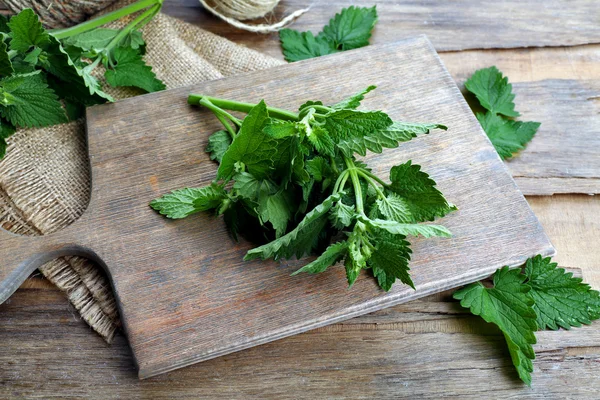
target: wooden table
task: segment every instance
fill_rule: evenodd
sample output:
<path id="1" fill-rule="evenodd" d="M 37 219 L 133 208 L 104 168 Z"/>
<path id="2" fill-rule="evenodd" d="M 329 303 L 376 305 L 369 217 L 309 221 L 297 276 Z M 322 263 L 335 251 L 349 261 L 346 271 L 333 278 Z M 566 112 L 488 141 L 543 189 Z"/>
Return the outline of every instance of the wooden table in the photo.
<path id="1" fill-rule="evenodd" d="M 451 293 L 444 293 L 206 362 L 145 381 L 138 381 L 126 338 L 119 336 L 111 346 L 107 345 L 82 322 L 63 294 L 40 277 L 31 277 L 0 310 L 0 398 L 20 398 L 24 397 L 59 398 L 137 399 L 204 398 L 439 398 L 443 396 L 467 398 L 597 398 L 600 387 L 600 321 L 588 327 L 567 331 L 539 332 L 532 389 L 528 388 L 517 380 L 502 336 L 496 328 L 467 313 L 451 300 Z M 581 45 L 587 38 L 575 37 L 576 46 L 564 47 L 492 50 L 441 51 L 441 57 L 460 85 L 476 68 L 496 65 L 515 82 L 539 82 L 551 79 L 600 80 L 600 45 Z M 555 260 L 562 266 L 582 269 L 584 279 L 596 288 L 600 288 L 600 199 L 592 195 L 528 196 L 529 202 L 558 251 Z M 236 31 L 200 9 L 195 1 L 182 0 L 166 4 L 167 12 L 196 23 L 245 45 L 281 57 L 276 35 L 258 36 Z M 296 23 L 295 29 L 314 28 L 315 20 L 326 20 L 349 1 L 332 1 L 318 6 L 327 10 L 314 15 L 307 14 Z M 382 33 L 393 20 L 388 17 L 379 24 L 373 40 L 380 43 L 390 39 Z M 546 47 L 552 39 L 563 45 L 558 35 L 541 34 L 536 40 Z M 441 46 L 437 49 L 452 49 L 452 41 L 441 41 Z M 516 41 L 509 46 L 517 46 L 522 39 L 506 35 Z M 300 1 L 287 1 L 287 7 L 295 6 Z M 465 38 L 460 42 L 472 47 Z M 487 40 L 485 47 L 495 47 Z"/>

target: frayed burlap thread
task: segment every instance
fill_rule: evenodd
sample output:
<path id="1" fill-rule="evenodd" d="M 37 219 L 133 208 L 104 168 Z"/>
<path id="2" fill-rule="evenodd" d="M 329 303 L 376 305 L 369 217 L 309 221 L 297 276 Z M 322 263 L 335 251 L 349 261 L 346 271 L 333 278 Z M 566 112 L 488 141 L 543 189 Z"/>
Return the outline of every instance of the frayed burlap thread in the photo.
<path id="1" fill-rule="evenodd" d="M 24 235 L 39 235 L 48 234 L 64 228 L 79 218 L 86 209 L 90 194 L 90 172 L 84 132 L 84 119 L 66 124 L 40 129 L 22 129 L 9 139 L 9 147 L 5 159 L 0 162 L 0 225 L 7 230 Z M 280 61 L 238 45 L 197 27 L 159 13 L 144 29 L 144 37 L 147 43 L 146 61 L 150 64 L 158 77 L 164 81 L 168 88 L 180 87 L 235 74 L 267 68 L 281 64 Z M 108 279 L 97 266 L 80 257 L 67 257 L 45 264 L 39 271 L 64 292 L 85 321 L 107 341 L 111 341 L 120 325 L 116 303 Z M 110 91 L 117 98 L 129 97 L 140 93 L 134 89 L 118 88 Z M 111 6 L 103 12 L 126 5 L 132 1 L 124 1 Z"/>

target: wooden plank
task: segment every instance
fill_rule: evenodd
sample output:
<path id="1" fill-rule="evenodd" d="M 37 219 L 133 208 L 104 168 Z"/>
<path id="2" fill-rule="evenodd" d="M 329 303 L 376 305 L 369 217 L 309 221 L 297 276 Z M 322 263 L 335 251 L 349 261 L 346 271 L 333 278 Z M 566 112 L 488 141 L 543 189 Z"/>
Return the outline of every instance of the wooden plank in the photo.
<path id="1" fill-rule="evenodd" d="M 482 1 L 468 0 L 457 2 L 422 0 L 410 2 L 400 2 L 393 0 L 375 0 L 363 4 L 367 6 L 377 5 L 379 20 L 371 43 L 387 43 L 418 34 L 427 34 L 438 51 L 492 48 L 513 48 L 543 46 L 568 46 L 600 42 L 600 9 L 594 1 L 582 0 L 546 0 L 542 7 L 537 0 Z M 252 34 L 227 25 L 203 9 L 196 0 L 166 1 L 164 8 L 166 13 L 193 23 L 236 42 L 276 57 L 281 58 L 281 52 L 271 44 L 279 37 L 276 33 L 266 35 Z M 296 21 L 291 27 L 298 30 L 311 30 L 316 34 L 340 9 L 357 3 L 351 0 L 318 1 L 296 0 L 287 0 L 280 3 L 274 12 L 258 22 L 278 21 L 283 16 L 311 4 L 311 10 Z"/>
<path id="2" fill-rule="evenodd" d="M 361 317 L 362 324 L 355 320 L 302 334 L 143 381 L 137 379 L 132 354 L 124 337 L 118 336 L 114 345 L 108 346 L 76 317 L 63 295 L 54 290 L 20 289 L 8 304 L 0 305 L 0 397 L 9 398 L 170 399 L 228 398 L 301 399 L 328 398 L 415 398 L 436 399 L 442 397 L 481 398 L 483 391 L 495 393 L 492 397 L 595 399 L 600 388 L 600 346 L 600 325 L 565 331 L 538 333 L 532 389 L 528 388 L 516 378 L 503 338 L 494 327 L 464 313 L 457 304 L 429 298 L 388 309 L 385 317 L 378 315 Z M 420 307 L 406 309 L 413 304 Z"/>
<path id="3" fill-rule="evenodd" d="M 483 278 L 502 265 L 516 265 L 534 254 L 554 252 L 544 233 L 427 40 L 423 37 L 385 46 L 377 46 L 273 69 L 267 74 L 259 72 L 135 98 L 88 109 L 88 135 L 94 185 L 90 207 L 79 222 L 57 234 L 22 242 L 20 252 L 14 237 L 4 237 L 10 250 L 0 249 L 4 267 L 18 264 L 31 252 L 57 251 L 66 245 L 103 262 L 109 270 L 122 311 L 122 315 L 142 378 L 359 315 Z M 152 198 L 181 186 L 206 184 L 214 178 L 215 166 L 203 151 L 207 134 L 216 130 L 218 122 L 207 112 L 186 105 L 190 90 L 251 102 L 264 97 L 268 103 L 290 108 L 312 97 L 330 103 L 371 84 L 380 87 L 365 103 L 366 108 L 383 108 L 395 119 L 441 121 L 449 126 L 451 134 L 432 134 L 403 145 L 402 149 L 370 157 L 376 173 L 384 175 L 392 165 L 413 159 L 434 177 L 442 190 L 461 209 L 442 221 L 456 236 L 445 240 L 413 240 L 412 274 L 417 290 L 399 286 L 387 294 L 378 289 L 371 278 L 363 275 L 350 291 L 344 286 L 344 269 L 338 268 L 320 276 L 289 277 L 298 261 L 281 264 L 241 261 L 250 243 L 232 244 L 223 223 L 206 214 L 181 221 L 169 221 L 153 212 L 147 205 Z"/>

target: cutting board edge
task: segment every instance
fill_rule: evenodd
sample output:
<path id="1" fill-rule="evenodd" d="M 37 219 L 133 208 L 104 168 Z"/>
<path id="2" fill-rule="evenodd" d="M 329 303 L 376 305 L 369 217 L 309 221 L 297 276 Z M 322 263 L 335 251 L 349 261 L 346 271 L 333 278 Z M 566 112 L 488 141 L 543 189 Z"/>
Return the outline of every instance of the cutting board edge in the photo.
<path id="1" fill-rule="evenodd" d="M 339 311 L 328 318 L 300 326 L 295 326 L 291 329 L 270 336 L 266 336 L 241 343 L 235 346 L 224 348 L 208 353 L 198 354 L 176 363 L 168 363 L 164 367 L 154 368 L 145 368 L 140 366 L 136 358 L 136 365 L 138 365 L 138 378 L 143 380 L 202 362 L 272 342 L 350 319 L 431 295 L 437 293 L 456 288 L 487 278 L 504 265 L 495 265 L 486 270 L 474 274 L 461 276 L 455 280 L 447 281 L 448 285 L 424 288 L 420 291 L 416 291 L 411 295 L 398 298 L 385 298 L 379 301 L 375 300 L 359 307 L 355 306 L 355 310 L 348 312 Z M 535 253 L 545 257 L 552 257 L 556 255 L 556 250 L 546 235 L 547 247 L 543 250 Z M 524 256 L 517 261 L 507 265 L 512 269 L 523 265 L 528 256 Z"/>

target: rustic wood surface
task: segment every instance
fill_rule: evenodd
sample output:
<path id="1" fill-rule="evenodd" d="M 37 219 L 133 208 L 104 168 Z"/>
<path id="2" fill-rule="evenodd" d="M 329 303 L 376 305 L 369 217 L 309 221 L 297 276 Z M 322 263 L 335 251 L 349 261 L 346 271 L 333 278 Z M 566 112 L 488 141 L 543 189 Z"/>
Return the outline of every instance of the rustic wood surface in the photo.
<path id="1" fill-rule="evenodd" d="M 293 24 L 293 28 L 299 30 L 311 30 L 317 34 L 339 10 L 350 5 L 377 6 L 379 21 L 373 36 L 373 43 L 387 43 L 419 34 L 427 34 L 438 51 L 474 49 L 574 45 L 594 43 L 600 43 L 600 8 L 595 1 L 579 0 L 545 0 L 542 5 L 536 0 L 481 1 L 477 0 L 446 1 L 428 0 L 411 1 L 375 0 L 367 2 L 358 2 L 351 0 L 320 1 L 316 0 L 287 0 L 280 3 L 273 13 L 257 22 L 273 21 L 296 10 L 311 6 L 311 10 Z M 279 38 L 276 33 L 268 35 L 252 34 L 224 25 L 220 20 L 204 10 L 197 0 L 179 0 L 175 2 L 166 2 L 165 9 L 167 13 L 203 27 L 239 43 L 277 57 L 281 57 L 280 51 L 272 44 Z"/>
<path id="2" fill-rule="evenodd" d="M 519 187 L 525 195 L 549 195 L 557 193 L 600 194 L 600 53 L 598 44 L 573 48 L 549 48 L 513 49 L 489 51 L 450 52 L 440 55 L 458 84 L 462 84 L 476 69 L 497 65 L 515 84 L 517 110 L 523 114 L 522 118 L 543 122 L 538 135 L 522 156 L 508 164 Z M 592 1 L 570 2 L 561 0 L 545 1 L 542 8 L 537 1 L 501 2 L 442 2 L 433 0 L 413 2 L 376 1 L 380 18 L 371 41 L 375 44 L 386 43 L 416 33 L 426 33 L 438 51 L 473 49 L 571 45 L 599 43 L 598 37 L 589 36 L 588 40 L 579 40 L 580 36 L 596 35 L 600 30 L 600 8 Z M 268 35 L 251 34 L 222 24 L 218 19 L 203 9 L 196 0 L 181 0 L 165 3 L 166 12 L 229 38 L 236 42 L 283 59 L 276 33 Z M 312 4 L 312 10 L 292 24 L 292 29 L 319 31 L 337 11 L 355 2 L 347 0 L 312 2 L 303 0 L 283 1 L 266 20 L 273 20 L 293 10 Z"/>
<path id="3" fill-rule="evenodd" d="M 52 257 L 74 251 L 103 261 L 112 279 L 130 342 L 143 378 L 386 307 L 484 278 L 503 265 L 518 265 L 531 255 L 554 253 L 545 234 L 427 39 L 422 37 L 387 45 L 381 45 L 270 69 L 269 75 L 259 72 L 129 99 L 88 109 L 87 116 L 89 148 L 92 168 L 92 198 L 88 209 L 80 220 L 64 231 L 43 237 L 25 238 L 4 235 L 8 245 L 0 250 L 1 270 L 11 272 L 31 253 L 36 253 L 32 262 L 19 266 L 20 277 L 32 271 L 49 250 Z M 207 185 L 214 177 L 216 166 L 203 151 L 209 134 L 218 129 L 218 121 L 207 111 L 186 105 L 190 91 L 250 102 L 265 98 L 267 103 L 292 110 L 307 99 L 320 99 L 329 104 L 374 83 L 379 87 L 364 103 L 365 109 L 383 108 L 394 119 L 413 121 L 443 121 L 449 132 L 437 131 L 392 150 L 369 157 L 374 172 L 384 177 L 392 166 L 411 159 L 434 177 L 442 191 L 460 210 L 441 220 L 455 235 L 449 239 L 412 240 L 414 253 L 411 268 L 416 290 L 399 285 L 388 294 L 378 289 L 371 277 L 364 276 L 348 291 L 341 267 L 319 276 L 289 277 L 289 272 L 302 263 L 242 262 L 250 244 L 231 241 L 221 220 L 205 214 L 181 221 L 170 221 L 156 214 L 147 205 L 150 200 L 178 187 Z"/>
<path id="4" fill-rule="evenodd" d="M 106 346 L 78 317 L 62 293 L 41 278 L 30 278 L 0 310 L 0 398 L 158 398 L 375 398 L 439 398 L 443 396 L 466 398 L 514 398 L 556 399 L 571 398 L 596 399 L 600 386 L 598 366 L 600 359 L 600 324 L 570 331 L 546 332 L 539 335 L 533 385 L 530 390 L 520 383 L 514 374 L 500 334 L 475 318 L 430 310 L 425 303 L 439 303 L 440 296 L 432 296 L 241 352 L 226 356 L 141 382 L 137 379 L 134 362 L 126 341 L 121 335 L 113 346 Z M 600 45 L 587 46 L 450 52 L 439 54 L 452 74 L 461 83 L 477 68 L 496 65 L 515 82 L 536 82 L 548 79 L 597 79 L 600 72 Z M 528 201 L 558 251 L 556 259 L 561 265 L 581 267 L 585 280 L 600 289 L 600 200 L 597 196 L 563 195 L 544 197 L 528 197 Z M 210 27 L 217 34 L 232 34 L 231 28 L 211 17 L 202 16 L 211 19 Z M 276 37 L 270 37 L 262 46 L 273 55 L 280 55 Z M 238 31 L 235 40 L 246 45 L 261 38 Z M 403 358 L 423 354 L 414 367 L 403 363 Z M 332 5 L 324 14 L 332 15 L 339 10 Z M 193 19 L 198 10 L 187 10 L 187 17 Z M 173 1 L 167 0 L 167 6 L 177 9 Z M 389 339 L 396 332 L 396 340 Z"/>

